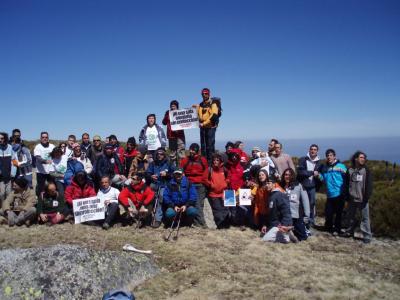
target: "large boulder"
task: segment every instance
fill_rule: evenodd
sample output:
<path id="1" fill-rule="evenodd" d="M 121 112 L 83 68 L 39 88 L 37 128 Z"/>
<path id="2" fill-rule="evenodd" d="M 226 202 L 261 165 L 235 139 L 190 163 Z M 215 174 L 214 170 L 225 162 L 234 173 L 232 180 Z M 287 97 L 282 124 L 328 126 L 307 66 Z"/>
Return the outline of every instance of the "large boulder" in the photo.
<path id="1" fill-rule="evenodd" d="M 27 249 L 8 249 L 0 251 L 0 284 L 1 290 L 0 299 L 100 299 L 105 292 L 117 288 L 131 288 L 158 273 L 159 269 L 153 263 L 150 258 L 142 254 L 118 251 L 97 251 L 71 245 L 57 245 L 52 247 Z"/>

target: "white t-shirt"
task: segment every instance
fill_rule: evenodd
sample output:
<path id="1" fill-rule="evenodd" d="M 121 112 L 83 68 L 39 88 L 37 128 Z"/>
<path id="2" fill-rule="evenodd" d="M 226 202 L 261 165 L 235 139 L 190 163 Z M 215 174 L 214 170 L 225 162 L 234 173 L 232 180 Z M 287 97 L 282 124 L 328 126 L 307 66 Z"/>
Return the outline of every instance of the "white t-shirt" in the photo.
<path id="1" fill-rule="evenodd" d="M 68 145 L 65 150 L 65 154 L 67 157 L 68 158 L 72 157 L 73 155 L 73 150 L 68 148 Z"/>
<path id="2" fill-rule="evenodd" d="M 40 156 L 42 159 L 47 160 L 51 160 L 50 154 L 54 148 L 55 146 L 52 144 L 48 144 L 50 145 L 46 148 L 41 145 L 43 144 L 39 144 L 35 146 L 34 151 L 34 156 Z M 36 162 L 36 168 L 38 173 L 45 174 L 49 174 L 52 169 L 52 165 L 50 164 L 43 164 L 39 162 Z"/>
<path id="3" fill-rule="evenodd" d="M 67 165 L 68 157 L 64 154 L 58 159 L 53 159 L 52 164 L 51 163 L 52 168 L 50 171 L 50 172 L 54 172 L 62 174 L 66 174 L 65 173 L 67 169 Z M 63 178 L 59 177 L 61 178 L 56 179 L 62 182 L 64 182 Z"/>
<path id="4" fill-rule="evenodd" d="M 157 128 L 155 125 L 151 127 L 147 127 L 146 133 L 148 150 L 156 150 L 161 147 L 161 143 L 158 137 L 158 133 Z"/>
<path id="5" fill-rule="evenodd" d="M 97 196 L 103 203 L 107 200 L 110 200 L 111 203 L 118 203 L 118 197 L 120 193 L 121 192 L 117 189 L 113 187 L 111 187 L 109 191 L 107 193 L 103 193 L 101 189 L 98 191 Z"/>

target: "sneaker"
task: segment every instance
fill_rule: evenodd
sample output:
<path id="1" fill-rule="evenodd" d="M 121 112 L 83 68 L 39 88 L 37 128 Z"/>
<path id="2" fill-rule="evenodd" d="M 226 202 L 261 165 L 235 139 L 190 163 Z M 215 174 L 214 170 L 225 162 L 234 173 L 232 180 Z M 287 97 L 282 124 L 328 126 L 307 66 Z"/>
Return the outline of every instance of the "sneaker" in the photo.
<path id="1" fill-rule="evenodd" d="M 305 230 L 307 237 L 308 237 L 312 236 L 312 232 L 308 229 L 306 229 L 306 232 Z"/>
<path id="2" fill-rule="evenodd" d="M 353 237 L 353 234 L 347 231 L 344 232 L 339 234 L 340 237 L 347 238 Z"/>
<path id="3" fill-rule="evenodd" d="M 155 228 L 159 228 L 161 224 L 161 222 L 160 221 L 156 221 L 150 225 L 152 226 L 150 227 Z"/>
<path id="4" fill-rule="evenodd" d="M 103 223 L 102 227 L 104 230 L 108 230 L 110 227 L 110 225 L 109 224 L 105 222 L 106 223 Z"/>

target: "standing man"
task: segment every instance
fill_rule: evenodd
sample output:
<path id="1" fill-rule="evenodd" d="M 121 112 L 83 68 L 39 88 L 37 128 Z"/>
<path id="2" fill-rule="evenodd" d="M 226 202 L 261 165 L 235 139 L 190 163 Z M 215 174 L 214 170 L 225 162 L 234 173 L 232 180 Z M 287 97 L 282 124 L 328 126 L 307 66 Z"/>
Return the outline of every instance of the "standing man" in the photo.
<path id="1" fill-rule="evenodd" d="M 11 180 L 16 174 L 17 170 L 12 161 L 17 161 L 17 157 L 16 153 L 12 150 L 12 146 L 8 144 L 8 134 L 4 132 L 0 132 L 0 206 L 7 197 L 11 192 Z"/>
<path id="2" fill-rule="evenodd" d="M 53 181 L 49 172 L 53 170 L 51 157 L 50 155 L 55 146 L 49 142 L 49 137 L 48 132 L 43 131 L 40 135 L 40 143 L 35 146 L 34 151 L 34 155 L 36 159 L 37 178 L 36 195 L 39 197 L 40 194 L 44 189 L 46 181 Z"/>
<path id="3" fill-rule="evenodd" d="M 368 243 L 372 240 L 372 235 L 370 226 L 369 207 L 368 201 L 373 192 L 373 184 L 371 172 L 366 165 L 367 157 L 365 153 L 361 151 L 357 151 L 352 157 L 351 162 L 352 166 L 348 169 L 349 193 L 349 203 L 347 215 L 349 226 L 344 236 L 352 237 L 356 228 L 359 224 L 363 237 L 363 242 Z M 361 212 L 361 221 L 358 216 L 358 212 Z"/>
<path id="4" fill-rule="evenodd" d="M 219 118 L 219 113 L 220 113 L 218 105 L 210 98 L 210 91 L 208 88 L 204 88 L 201 93 L 203 100 L 197 108 L 199 119 L 200 132 L 201 152 L 204 157 L 206 157 L 208 162 L 211 162 L 213 153 L 215 152 L 215 138 L 216 130 L 218 126 Z"/>
<path id="5" fill-rule="evenodd" d="M 90 138 L 88 133 L 83 133 L 82 136 L 81 150 L 83 154 L 85 154 L 86 158 L 88 155 L 88 153 L 91 148 Z"/>
<path id="6" fill-rule="evenodd" d="M 170 154 L 171 161 L 175 161 L 178 167 L 180 161 L 185 155 L 185 137 L 184 130 L 180 130 L 172 131 L 170 122 L 169 113 L 170 111 L 179 110 L 179 103 L 176 99 L 170 102 L 170 110 L 167 110 L 163 119 L 162 123 L 167 126 L 167 137 L 169 142 L 169 146 Z"/>
<path id="7" fill-rule="evenodd" d="M 153 158 L 157 149 L 166 147 L 166 136 L 164 131 L 160 125 L 156 124 L 156 114 L 149 114 L 147 117 L 147 123 L 140 132 L 139 137 L 139 144 L 147 146 L 148 154 L 151 154 Z"/>
<path id="8" fill-rule="evenodd" d="M 275 143 L 275 149 L 274 147 L 275 152 L 272 156 L 271 158 L 274 163 L 275 167 L 278 172 L 279 176 L 279 182 L 281 178 L 281 177 L 283 173 L 287 168 L 291 168 L 295 171 L 296 170 L 294 164 L 289 154 L 283 153 L 282 148 L 283 148 L 281 143 Z"/>
<path id="9" fill-rule="evenodd" d="M 336 159 L 336 152 L 332 149 L 328 149 L 325 154 L 327 163 L 321 168 L 321 172 L 319 175 L 320 179 L 325 182 L 327 191 L 327 200 L 325 210 L 325 230 L 335 235 L 341 234 L 341 230 L 342 214 L 344 206 L 346 192 L 346 175 L 347 169 L 345 165 Z"/>
<path id="10" fill-rule="evenodd" d="M 275 153 L 275 145 L 279 143 L 280 142 L 276 139 L 272 138 L 269 143 L 268 146 L 268 154 L 270 157 L 274 155 Z"/>
<path id="11" fill-rule="evenodd" d="M 306 191 L 308 195 L 309 202 L 310 208 L 310 217 L 309 221 L 311 225 L 315 225 L 315 215 L 316 193 L 316 187 L 319 174 L 318 170 L 319 170 L 321 165 L 320 160 L 318 153 L 319 148 L 317 144 L 313 144 L 309 147 L 309 151 L 306 156 L 300 158 L 298 164 L 297 171 L 298 175 L 298 179 Z"/>
<path id="12" fill-rule="evenodd" d="M 207 161 L 204 156 L 200 155 L 200 148 L 198 144 L 194 143 L 189 146 L 189 156 L 181 160 L 180 166 L 188 180 L 193 184 L 196 189 L 197 200 L 196 203 L 197 213 L 194 220 L 194 225 L 204 227 L 206 227 L 206 223 L 204 217 L 204 200 L 206 196 L 206 189 L 205 184 L 207 183 L 208 175 L 208 169 L 209 169 Z"/>

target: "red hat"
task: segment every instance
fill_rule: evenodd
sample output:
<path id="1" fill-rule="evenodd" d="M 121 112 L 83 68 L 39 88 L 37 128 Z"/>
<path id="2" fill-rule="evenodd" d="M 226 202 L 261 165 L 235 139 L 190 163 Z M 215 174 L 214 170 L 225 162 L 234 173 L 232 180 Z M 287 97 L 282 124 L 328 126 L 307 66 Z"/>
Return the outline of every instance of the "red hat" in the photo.
<path id="1" fill-rule="evenodd" d="M 210 90 L 207 88 L 203 88 L 201 92 L 201 94 L 210 94 Z"/>

